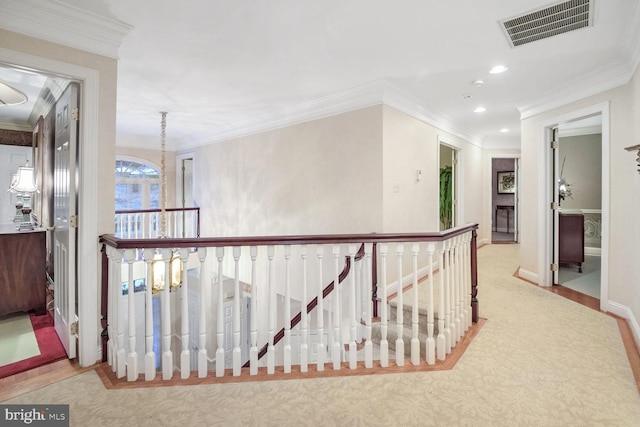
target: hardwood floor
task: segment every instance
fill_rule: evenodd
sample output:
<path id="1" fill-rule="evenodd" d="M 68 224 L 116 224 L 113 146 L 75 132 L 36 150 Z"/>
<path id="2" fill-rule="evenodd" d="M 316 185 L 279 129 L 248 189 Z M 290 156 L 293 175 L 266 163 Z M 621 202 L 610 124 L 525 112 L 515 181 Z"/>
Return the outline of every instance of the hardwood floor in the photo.
<path id="1" fill-rule="evenodd" d="M 0 402 L 7 400 L 20 395 L 69 378 L 90 370 L 95 369 L 95 366 L 87 368 L 80 368 L 76 362 L 65 359 L 45 365 L 11 376 L 0 379 Z"/>

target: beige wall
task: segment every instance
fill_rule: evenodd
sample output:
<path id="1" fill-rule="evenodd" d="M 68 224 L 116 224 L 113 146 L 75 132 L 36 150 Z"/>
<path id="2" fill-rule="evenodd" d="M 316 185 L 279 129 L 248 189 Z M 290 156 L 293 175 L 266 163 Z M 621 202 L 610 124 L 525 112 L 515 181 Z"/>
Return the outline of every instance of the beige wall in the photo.
<path id="1" fill-rule="evenodd" d="M 601 209 L 602 183 L 602 171 L 601 134 L 560 137 L 559 152 L 559 165 L 561 169 L 564 161 L 564 167 L 562 176 L 570 186 L 572 197 L 568 197 L 560 203 L 563 209 Z"/>
<path id="2" fill-rule="evenodd" d="M 636 213 L 640 211 L 640 197 L 635 196 L 640 186 L 640 175 L 636 172 L 635 155 L 626 151 L 624 147 L 637 144 L 640 139 L 638 120 L 640 100 L 640 73 L 637 69 L 635 75 L 631 83 L 538 115 L 522 121 L 522 164 L 521 185 L 522 221 L 526 226 L 522 227 L 521 268 L 540 275 L 544 272 L 538 271 L 540 234 L 543 226 L 544 218 L 539 217 L 539 186 L 541 174 L 547 173 L 543 167 L 545 160 L 543 156 L 543 125 L 561 116 L 602 103 L 609 103 L 610 109 L 609 188 L 603 188 L 603 192 L 608 192 L 610 200 L 608 271 L 609 301 L 631 308 L 636 318 L 640 318 L 640 265 L 637 261 L 637 255 L 640 251 L 640 244 L 638 240 L 640 228 Z"/>
<path id="3" fill-rule="evenodd" d="M 202 208 L 202 236 L 318 234 L 381 232 L 382 228 L 382 216 L 379 208 L 382 194 L 380 172 L 382 165 L 382 151 L 381 106 L 375 106 L 338 115 L 205 146 L 194 150 L 194 203 Z"/>
<path id="4" fill-rule="evenodd" d="M 452 146 L 459 150 L 461 190 L 460 198 L 461 208 L 461 224 L 472 222 L 481 223 L 483 201 L 482 196 L 482 149 L 390 107 L 384 105 L 383 156 L 383 200 L 384 232 L 394 233 L 438 231 L 439 224 L 439 146 L 441 142 Z M 421 180 L 417 180 L 417 169 L 423 170 Z"/>
<path id="5" fill-rule="evenodd" d="M 118 146 L 116 149 L 116 158 L 126 158 L 134 160 L 146 162 L 160 171 L 162 154 L 160 150 L 154 150 L 129 147 L 122 147 Z M 176 156 L 175 152 L 167 151 L 165 154 L 167 192 L 166 197 L 167 208 L 179 207 L 176 204 Z M 114 168 L 115 166 L 115 158 L 114 160 Z"/>

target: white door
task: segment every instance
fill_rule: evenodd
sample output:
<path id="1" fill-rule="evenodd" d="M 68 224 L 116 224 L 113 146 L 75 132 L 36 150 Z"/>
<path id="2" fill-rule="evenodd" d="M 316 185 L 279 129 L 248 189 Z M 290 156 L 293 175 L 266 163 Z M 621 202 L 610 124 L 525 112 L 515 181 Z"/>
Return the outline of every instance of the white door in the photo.
<path id="1" fill-rule="evenodd" d="M 553 235 L 551 240 L 552 244 L 552 264 L 551 268 L 552 272 L 552 285 L 559 285 L 559 228 L 559 201 L 560 203 L 558 187 L 560 175 L 558 158 L 559 144 L 558 129 L 557 127 L 552 130 L 552 139 L 550 148 L 552 152 L 551 156 L 552 160 L 551 170 L 552 174 L 551 192 L 552 196 L 550 205 L 551 209 L 552 223 L 552 231 Z"/>
<path id="2" fill-rule="evenodd" d="M 77 322 L 76 291 L 76 227 L 72 222 L 76 217 L 77 194 L 76 189 L 77 143 L 79 124 L 77 113 L 79 90 L 77 84 L 71 83 L 56 104 L 54 172 L 54 241 L 53 255 L 54 261 L 54 285 L 55 305 L 54 318 L 56 331 L 66 351 L 69 358 L 76 358 L 76 337 L 77 331 L 72 331 L 72 324 Z"/>

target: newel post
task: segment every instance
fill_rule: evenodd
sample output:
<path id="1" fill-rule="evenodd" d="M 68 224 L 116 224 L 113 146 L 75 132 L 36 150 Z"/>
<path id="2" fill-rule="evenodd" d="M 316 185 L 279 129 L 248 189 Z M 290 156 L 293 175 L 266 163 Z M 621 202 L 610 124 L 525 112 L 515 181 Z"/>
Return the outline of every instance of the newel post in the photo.
<path id="1" fill-rule="evenodd" d="M 102 344 L 102 355 L 101 362 L 107 362 L 107 343 L 109 339 L 108 332 L 108 293 L 109 271 L 109 261 L 106 252 L 106 245 L 103 244 L 101 248 L 101 317 L 101 322 L 102 330 L 101 334 Z"/>
<path id="2" fill-rule="evenodd" d="M 478 311 L 477 288 L 477 243 L 477 228 L 472 229 L 472 236 L 470 244 L 471 258 L 471 297 L 472 319 L 474 323 L 478 321 Z"/>

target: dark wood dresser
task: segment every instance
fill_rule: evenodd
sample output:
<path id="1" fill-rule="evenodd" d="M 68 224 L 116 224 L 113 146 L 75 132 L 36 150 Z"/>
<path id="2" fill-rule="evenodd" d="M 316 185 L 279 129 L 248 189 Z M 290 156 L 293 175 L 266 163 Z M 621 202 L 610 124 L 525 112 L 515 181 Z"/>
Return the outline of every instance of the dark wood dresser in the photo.
<path id="1" fill-rule="evenodd" d="M 571 213 L 559 213 L 559 264 L 574 264 L 578 266 L 578 271 L 582 274 L 582 264 L 584 261 L 584 215 Z"/>
<path id="2" fill-rule="evenodd" d="M 46 232 L 41 230 L 17 232 L 13 223 L 0 224 L 0 316 L 18 312 L 25 312 L 31 310 L 35 310 L 40 313 L 45 313 L 46 297 Z"/>

